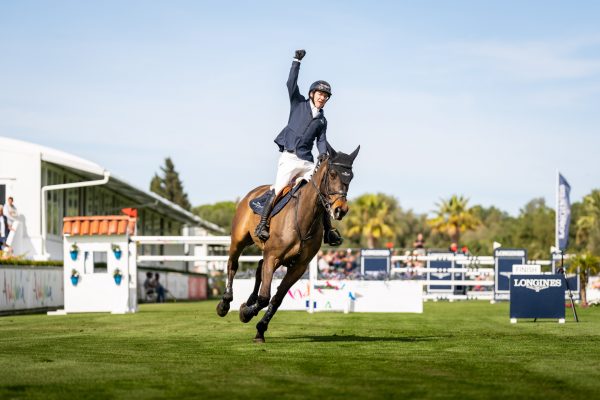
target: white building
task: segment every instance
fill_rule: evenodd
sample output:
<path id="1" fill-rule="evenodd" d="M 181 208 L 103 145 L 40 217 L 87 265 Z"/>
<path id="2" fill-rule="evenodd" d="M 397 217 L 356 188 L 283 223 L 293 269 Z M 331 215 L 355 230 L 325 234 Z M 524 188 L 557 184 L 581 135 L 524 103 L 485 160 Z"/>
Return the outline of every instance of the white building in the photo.
<path id="1" fill-rule="evenodd" d="M 175 204 L 151 192 L 137 188 L 95 163 L 67 153 L 32 143 L 0 137 L 0 203 L 5 205 L 7 197 L 13 197 L 19 214 L 12 253 L 31 259 L 63 259 L 63 246 L 62 225 L 63 217 L 72 216 L 107 215 L 119 214 L 122 208 L 134 208 L 138 210 L 138 225 L 137 230 L 139 235 L 205 235 L 213 233 L 222 233 L 222 228 L 203 220 Z M 154 246 L 148 251 L 157 254 L 164 252 L 164 247 Z"/>

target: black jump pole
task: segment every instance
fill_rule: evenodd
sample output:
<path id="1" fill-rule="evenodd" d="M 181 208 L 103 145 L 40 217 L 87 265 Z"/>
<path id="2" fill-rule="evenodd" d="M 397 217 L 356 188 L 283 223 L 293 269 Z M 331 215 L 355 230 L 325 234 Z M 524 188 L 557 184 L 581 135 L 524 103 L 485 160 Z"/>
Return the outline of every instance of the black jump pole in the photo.
<path id="1" fill-rule="evenodd" d="M 562 250 L 560 250 L 561 258 L 561 266 L 559 272 L 563 274 L 563 277 L 565 281 L 569 296 L 574 316 L 575 322 L 579 323 L 579 321 L 575 306 L 571 289 L 570 290 L 569 284 L 564 267 L 564 254 Z"/>

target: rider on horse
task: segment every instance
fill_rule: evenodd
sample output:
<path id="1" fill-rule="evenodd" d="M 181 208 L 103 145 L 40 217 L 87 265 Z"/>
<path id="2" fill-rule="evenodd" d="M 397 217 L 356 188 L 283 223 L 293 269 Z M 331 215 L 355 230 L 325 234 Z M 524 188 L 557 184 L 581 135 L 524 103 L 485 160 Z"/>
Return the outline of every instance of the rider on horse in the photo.
<path id="1" fill-rule="evenodd" d="M 298 177 L 309 180 L 315 167 L 312 149 L 316 138 L 319 155 L 319 160 L 325 159 L 327 150 L 326 137 L 327 121 L 323 112 L 323 107 L 331 96 L 331 86 L 326 82 L 321 80 L 315 82 L 310 86 L 308 99 L 301 95 L 297 83 L 301 60 L 306 54 L 305 50 L 296 50 L 287 83 L 291 106 L 288 124 L 274 140 L 282 154 L 279 159 L 275 182 L 268 193 L 267 200 L 262 212 L 259 224 L 256 228 L 255 233 L 261 240 L 266 241 L 269 237 L 269 230 L 268 219 L 273 207 L 276 196 L 293 178 Z M 333 246 L 339 246 L 343 240 L 337 229 L 332 228 L 329 214 L 325 213 L 323 218 L 324 228 L 324 242 Z"/>

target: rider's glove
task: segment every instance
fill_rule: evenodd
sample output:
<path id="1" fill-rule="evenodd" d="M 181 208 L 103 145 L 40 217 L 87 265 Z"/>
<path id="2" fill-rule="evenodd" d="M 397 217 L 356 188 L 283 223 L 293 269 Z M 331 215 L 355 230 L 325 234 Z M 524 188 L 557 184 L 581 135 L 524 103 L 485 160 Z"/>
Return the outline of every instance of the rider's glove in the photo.
<path id="1" fill-rule="evenodd" d="M 306 51 L 304 50 L 296 50 L 295 53 L 295 59 L 299 60 L 298 61 L 302 60 L 306 53 Z"/>

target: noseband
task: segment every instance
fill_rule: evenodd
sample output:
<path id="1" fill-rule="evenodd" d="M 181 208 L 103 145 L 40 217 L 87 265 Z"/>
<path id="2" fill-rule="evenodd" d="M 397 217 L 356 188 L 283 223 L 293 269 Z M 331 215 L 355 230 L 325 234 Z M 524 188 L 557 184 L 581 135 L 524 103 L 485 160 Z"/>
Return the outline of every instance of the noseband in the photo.
<path id="1" fill-rule="evenodd" d="M 318 189 L 315 183 L 315 180 L 311 178 L 312 185 L 316 189 L 318 196 L 319 201 L 324 208 L 329 213 L 331 208 L 336 201 L 347 198 L 347 191 L 332 191 L 329 186 L 329 169 L 333 166 L 338 166 L 347 169 L 351 170 L 353 166 L 340 163 L 332 162 L 327 158 L 327 167 L 325 173 L 325 179 L 320 184 Z M 326 199 L 333 195 L 339 195 L 331 202 Z M 315 172 L 320 166 L 320 161 L 315 168 Z M 322 192 L 321 189 L 325 184 L 325 192 Z"/>

